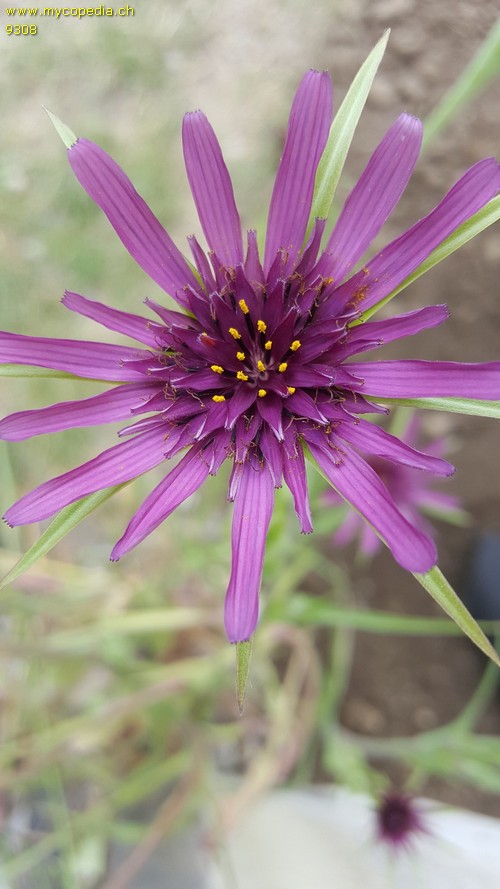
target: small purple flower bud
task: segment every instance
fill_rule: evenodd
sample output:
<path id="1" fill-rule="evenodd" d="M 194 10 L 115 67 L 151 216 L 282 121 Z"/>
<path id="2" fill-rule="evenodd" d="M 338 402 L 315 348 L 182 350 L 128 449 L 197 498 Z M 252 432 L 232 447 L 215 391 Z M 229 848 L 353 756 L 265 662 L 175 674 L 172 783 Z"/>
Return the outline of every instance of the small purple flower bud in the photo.
<path id="1" fill-rule="evenodd" d="M 408 851 L 412 846 L 416 837 L 420 834 L 428 832 L 422 813 L 416 802 L 411 796 L 392 791 L 385 794 L 380 801 L 376 810 L 377 832 L 377 838 L 391 848 L 392 852 Z"/>

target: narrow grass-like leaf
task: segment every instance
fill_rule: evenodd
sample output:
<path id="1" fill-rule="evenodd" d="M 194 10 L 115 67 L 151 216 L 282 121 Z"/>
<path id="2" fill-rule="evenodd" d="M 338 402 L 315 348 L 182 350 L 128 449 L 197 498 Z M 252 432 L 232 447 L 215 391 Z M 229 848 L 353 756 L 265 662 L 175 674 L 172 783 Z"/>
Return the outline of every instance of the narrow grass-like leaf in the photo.
<path id="1" fill-rule="evenodd" d="M 356 75 L 333 121 L 327 143 L 318 166 L 309 222 L 306 237 L 309 233 L 316 217 L 327 218 L 353 136 L 377 71 L 385 51 L 390 32 L 388 29 L 378 42 Z"/>
<path id="2" fill-rule="evenodd" d="M 71 131 L 69 127 L 65 124 L 55 115 L 44 106 L 44 109 L 65 146 L 68 149 L 72 148 L 78 140 L 78 137 Z"/>
<path id="3" fill-rule="evenodd" d="M 237 701 L 240 714 L 242 713 L 249 675 L 252 651 L 253 643 L 253 636 L 249 640 L 237 643 L 236 648 L 237 666 L 236 681 Z"/>
<path id="4" fill-rule="evenodd" d="M 451 586 L 438 567 L 434 566 L 431 570 L 424 574 L 414 573 L 416 579 L 441 607 L 456 623 L 481 651 L 500 667 L 500 658 L 491 644 L 477 623 Z"/>
<path id="5" fill-rule="evenodd" d="M 450 397 L 406 398 L 392 398 L 383 396 L 366 396 L 367 400 L 383 404 L 423 409 L 438 410 L 456 413 L 500 419 L 500 401 L 491 401 L 476 399 Z"/>
<path id="6" fill-rule="evenodd" d="M 425 261 L 418 266 L 406 279 L 387 296 L 372 307 L 366 310 L 353 325 L 354 326 L 367 320 L 371 317 L 398 294 L 422 275 L 438 264 L 481 232 L 500 219 L 500 196 L 497 196 L 461 225 L 430 254 Z"/>
<path id="7" fill-rule="evenodd" d="M 348 609 L 322 598 L 312 598 L 305 594 L 297 593 L 287 607 L 287 619 L 301 626 L 314 627 L 332 627 L 374 634 L 404 636 L 428 636 L 455 637 L 462 634 L 462 629 L 456 625 L 454 621 L 448 618 L 430 617 L 364 609 Z M 493 635 L 500 631 L 500 621 L 480 621 L 482 631 Z M 266 621 L 282 620 L 282 611 L 274 610 L 270 605 L 266 610 Z"/>
<path id="8" fill-rule="evenodd" d="M 43 379 L 47 378 L 60 379 L 67 379 L 79 381 L 107 382 L 109 385 L 109 381 L 103 381 L 90 376 L 86 377 L 77 376 L 67 372 L 47 368 L 32 366 L 13 364 L 0 365 L 0 377 L 21 378 L 32 378 Z"/>
<path id="9" fill-rule="evenodd" d="M 4 588 L 18 577 L 45 555 L 72 530 L 92 512 L 108 499 L 116 494 L 130 482 L 105 489 L 92 494 L 66 507 L 58 513 L 40 537 L 18 561 L 0 583 L 0 590 Z"/>
<path id="10" fill-rule="evenodd" d="M 423 149 L 427 148 L 438 132 L 496 76 L 500 75 L 500 18 L 492 28 L 469 64 L 424 122 Z"/>

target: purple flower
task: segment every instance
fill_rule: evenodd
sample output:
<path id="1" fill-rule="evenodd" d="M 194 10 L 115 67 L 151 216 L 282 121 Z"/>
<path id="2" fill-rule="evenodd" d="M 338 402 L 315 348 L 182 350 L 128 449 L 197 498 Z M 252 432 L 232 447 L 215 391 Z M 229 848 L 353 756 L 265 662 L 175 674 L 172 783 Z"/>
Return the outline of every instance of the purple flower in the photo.
<path id="1" fill-rule="evenodd" d="M 499 191 L 499 167 L 492 157 L 474 165 L 431 213 L 373 257 L 366 267 L 351 273 L 397 203 L 412 173 L 421 145 L 421 122 L 404 113 L 397 119 L 375 151 L 343 209 L 323 252 L 319 247 L 326 222 L 317 218 L 307 245 L 303 246 L 312 201 L 316 169 L 328 137 L 332 114 L 332 95 L 329 74 L 310 71 L 304 76 L 294 100 L 270 206 L 263 262 L 259 259 L 256 232 L 249 231 L 245 250 L 230 178 L 212 128 L 201 111 L 186 115 L 182 129 L 187 176 L 209 248 L 208 258 L 194 237 L 188 238 L 196 270 L 185 259 L 123 172 L 100 147 L 80 138 L 68 150 L 69 161 L 81 185 L 104 212 L 128 251 L 145 272 L 179 304 L 176 311 L 146 299 L 157 320 L 123 312 L 67 291 L 63 305 L 141 343 L 129 346 L 0 334 L 0 361 L 45 367 L 113 383 L 113 387 L 94 397 L 9 416 L 0 424 L 0 435 L 12 441 L 43 433 L 125 419 L 134 421 L 119 434 L 123 440 L 92 460 L 37 487 L 8 509 L 5 518 L 12 526 L 46 519 L 67 505 L 98 490 L 125 482 L 180 453 L 183 457 L 148 496 L 113 549 L 111 559 L 118 559 L 154 530 L 228 458 L 233 464 L 228 497 L 233 501 L 232 566 L 224 611 L 227 634 L 231 642 L 248 640 L 256 626 L 265 541 L 272 512 L 275 489 L 285 482 L 292 494 L 302 533 L 312 531 L 303 448 L 304 442 L 338 492 L 368 520 L 404 568 L 423 573 L 436 563 L 436 550 L 430 538 L 406 520 L 376 472 L 357 451 L 445 476 L 453 471 L 445 460 L 418 452 L 360 416 L 384 410 L 367 397 L 472 396 L 487 399 L 500 399 L 500 362 L 474 365 L 420 361 L 358 361 L 358 354 L 442 323 L 448 315 L 445 305 L 433 306 L 387 320 L 352 326 L 362 311 L 375 305 L 403 281 L 448 236 Z"/>
<path id="2" fill-rule="evenodd" d="M 453 521 L 454 515 L 461 514 L 461 503 L 458 497 L 433 489 L 433 477 L 419 471 L 411 466 L 386 460 L 376 456 L 367 456 L 367 462 L 383 482 L 401 512 L 412 526 L 433 537 L 433 529 L 425 514 L 439 513 Z M 333 535 L 333 542 L 339 546 L 347 546 L 354 538 L 359 537 L 359 548 L 362 555 L 368 557 L 375 555 L 382 546 L 382 542 L 371 526 L 364 522 L 360 515 L 353 510 L 348 510 L 340 526 Z M 420 437 L 420 426 L 418 414 L 414 414 L 401 435 L 401 440 L 407 445 L 414 448 L 418 445 Z M 426 451 L 434 457 L 442 457 L 446 450 L 446 438 L 435 439 Z M 337 505 L 343 502 L 341 497 L 331 488 L 325 492 L 325 504 Z"/>
<path id="3" fill-rule="evenodd" d="M 408 851 L 412 846 L 417 836 L 428 832 L 422 813 L 412 797 L 404 794 L 393 792 L 389 792 L 383 796 L 378 805 L 376 811 L 377 833 L 378 839 L 390 847 L 393 852 Z"/>

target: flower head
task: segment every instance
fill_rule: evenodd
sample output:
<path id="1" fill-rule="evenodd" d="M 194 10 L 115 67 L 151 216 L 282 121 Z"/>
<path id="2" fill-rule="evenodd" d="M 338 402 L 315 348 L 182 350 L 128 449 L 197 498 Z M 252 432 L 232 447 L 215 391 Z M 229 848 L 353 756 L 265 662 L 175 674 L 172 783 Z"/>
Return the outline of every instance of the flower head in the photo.
<path id="1" fill-rule="evenodd" d="M 387 132 L 350 195 L 324 250 L 320 248 L 325 222 L 318 218 L 304 247 L 318 163 L 327 142 L 332 116 L 332 91 L 328 73 L 310 71 L 303 77 L 292 105 L 284 149 L 273 190 L 262 263 L 254 230 L 248 232 L 245 248 L 230 178 L 213 130 L 201 111 L 186 115 L 183 126 L 183 145 L 188 178 L 209 250 L 207 255 L 194 237 L 189 238 L 194 265 L 189 264 L 118 165 L 98 146 L 82 138 L 69 145 L 68 156 L 74 173 L 91 198 L 100 206 L 130 254 L 150 277 L 179 304 L 177 311 L 146 299 L 155 319 L 124 312 L 68 291 L 63 305 L 139 342 L 139 347 L 0 334 L 0 361 L 40 366 L 113 383 L 110 389 L 94 397 L 12 415 L 1 422 L 0 434 L 10 441 L 73 427 L 129 419 L 118 444 L 81 466 L 43 484 L 11 506 L 4 518 L 13 525 L 39 521 L 92 492 L 130 480 L 181 452 L 183 457 L 144 501 L 111 553 L 116 560 L 143 540 L 228 459 L 232 464 L 228 498 L 234 502 L 231 574 L 226 598 L 225 623 L 230 641 L 248 640 L 256 626 L 265 541 L 273 508 L 274 492 L 284 481 L 291 491 L 302 532 L 312 531 L 303 448 L 304 442 L 334 486 L 375 528 L 403 567 L 423 573 L 437 562 L 433 541 L 404 517 L 382 481 L 358 450 L 440 475 L 449 475 L 453 468 L 442 459 L 419 452 L 363 419 L 365 414 L 386 410 L 372 400 L 378 396 L 474 395 L 486 399 L 500 399 L 500 363 L 473 365 L 419 361 L 358 361 L 359 354 L 442 323 L 449 313 L 444 305 L 433 306 L 382 321 L 359 324 L 360 312 L 374 306 L 403 281 L 448 235 L 498 193 L 500 172 L 494 159 L 481 160 L 462 177 L 435 209 L 356 272 L 352 271 L 399 200 L 416 162 L 421 142 L 421 122 L 404 113 Z"/>
<path id="2" fill-rule="evenodd" d="M 454 517 L 463 517 L 460 500 L 456 496 L 433 489 L 434 477 L 427 473 L 421 472 L 410 466 L 374 456 L 368 456 L 367 461 L 385 485 L 401 512 L 412 525 L 433 538 L 434 531 L 425 514 L 439 513 L 441 517 L 453 521 Z M 333 536 L 334 543 L 340 546 L 348 545 L 355 537 L 359 537 L 359 548 L 362 556 L 371 557 L 382 547 L 382 542 L 371 526 L 366 523 L 356 511 L 350 509 Z M 418 414 L 413 414 L 400 436 L 402 441 L 409 446 L 414 448 L 420 443 L 420 420 Z M 427 447 L 427 452 L 436 457 L 442 457 L 446 451 L 446 438 L 440 437 Z M 324 500 L 327 505 L 336 505 L 342 503 L 342 498 L 330 487 L 325 493 Z"/>
<path id="3" fill-rule="evenodd" d="M 428 833 L 425 821 L 419 808 L 414 799 L 410 796 L 394 792 L 389 792 L 381 798 L 376 810 L 376 827 L 378 839 L 387 845 L 394 852 L 409 851 L 418 835 Z"/>

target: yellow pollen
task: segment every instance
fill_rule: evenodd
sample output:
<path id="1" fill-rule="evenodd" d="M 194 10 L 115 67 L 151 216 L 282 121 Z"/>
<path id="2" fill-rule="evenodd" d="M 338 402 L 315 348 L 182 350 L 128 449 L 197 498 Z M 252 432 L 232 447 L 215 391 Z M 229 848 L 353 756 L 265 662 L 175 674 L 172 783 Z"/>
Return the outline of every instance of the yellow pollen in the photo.
<path id="1" fill-rule="evenodd" d="M 236 328 L 230 327 L 229 330 L 230 335 L 236 340 L 241 338 L 241 336 L 239 332 Z"/>
<path id="2" fill-rule="evenodd" d="M 272 342 L 273 341 L 269 340 L 265 342 L 264 348 L 269 351 L 272 347 Z"/>
<path id="3" fill-rule="evenodd" d="M 236 353 L 236 358 L 240 361 L 244 361 L 245 359 L 245 353 L 240 351 Z"/>
<path id="4" fill-rule="evenodd" d="M 258 391 L 258 395 L 259 397 L 263 397 L 267 395 L 267 391 L 264 389 L 259 389 Z"/>
<path id="5" fill-rule="evenodd" d="M 284 373 L 287 369 L 288 365 L 286 362 L 281 362 L 278 368 L 278 369 L 280 373 Z"/>
<path id="6" fill-rule="evenodd" d="M 263 361 L 257 361 L 257 367 L 261 374 L 263 374 L 266 368 L 266 366 Z"/>
<path id="7" fill-rule="evenodd" d="M 301 347 L 301 343 L 300 340 L 294 340 L 291 345 L 290 347 L 291 351 L 296 351 Z"/>
<path id="8" fill-rule="evenodd" d="M 267 327 L 266 323 L 262 320 L 258 320 L 257 323 L 257 328 L 259 332 L 265 332 L 267 328 Z"/>
<path id="9" fill-rule="evenodd" d="M 224 402 L 225 400 L 225 396 L 221 395 L 214 395 L 211 399 L 215 402 Z"/>
<path id="10" fill-rule="evenodd" d="M 240 299 L 238 304 L 243 313 L 245 314 L 249 313 L 249 309 L 244 299 Z"/>
<path id="11" fill-rule="evenodd" d="M 238 380 L 245 381 L 246 381 L 249 379 L 248 375 L 241 371 L 238 371 L 236 375 Z"/>
<path id="12" fill-rule="evenodd" d="M 222 374 L 224 370 L 222 366 L 213 364 L 210 369 L 214 372 L 218 374 Z"/>
<path id="13" fill-rule="evenodd" d="M 287 386 L 287 388 L 291 396 L 295 391 L 295 386 Z"/>

